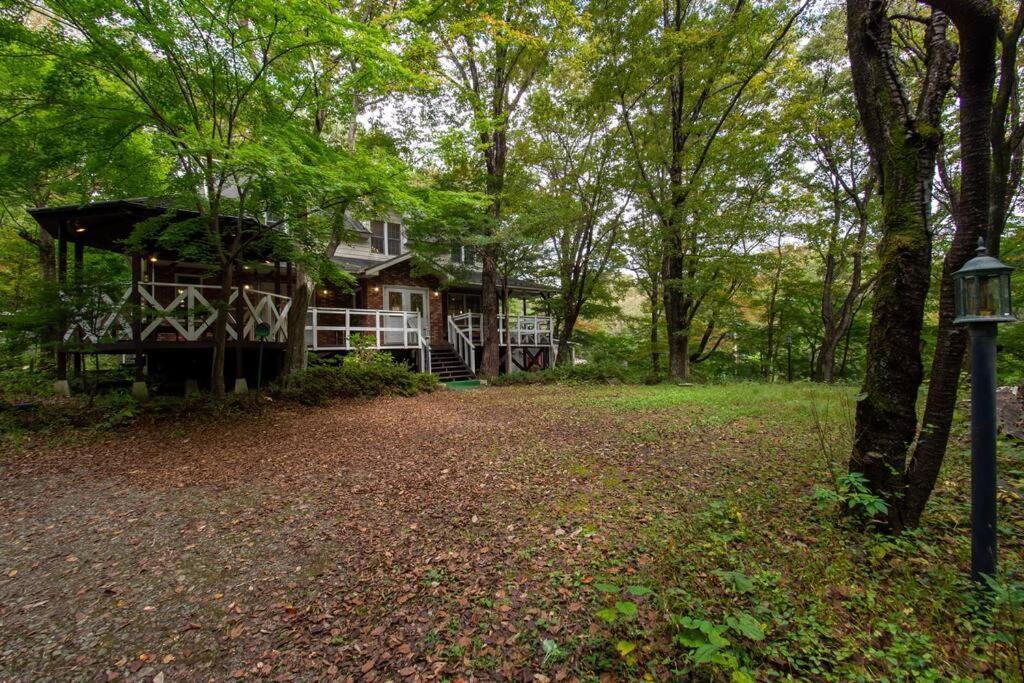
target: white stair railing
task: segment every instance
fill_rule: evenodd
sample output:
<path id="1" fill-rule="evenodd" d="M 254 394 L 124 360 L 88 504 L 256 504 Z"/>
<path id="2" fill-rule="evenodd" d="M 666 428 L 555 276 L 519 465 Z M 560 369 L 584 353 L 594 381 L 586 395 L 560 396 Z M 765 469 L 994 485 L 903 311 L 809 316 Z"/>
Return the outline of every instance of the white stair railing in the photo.
<path id="1" fill-rule="evenodd" d="M 471 339 L 458 325 L 453 316 L 448 316 L 448 336 L 451 343 L 457 354 L 471 371 L 474 376 L 476 373 L 475 348 Z"/>

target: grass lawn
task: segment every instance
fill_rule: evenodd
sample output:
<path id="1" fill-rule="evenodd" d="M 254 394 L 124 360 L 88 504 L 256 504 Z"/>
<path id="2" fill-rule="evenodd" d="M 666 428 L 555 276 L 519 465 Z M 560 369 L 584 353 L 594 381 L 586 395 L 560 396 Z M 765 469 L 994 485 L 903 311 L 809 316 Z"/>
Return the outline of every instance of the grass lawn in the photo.
<path id="1" fill-rule="evenodd" d="M 893 539 L 855 532 L 812 495 L 846 467 L 850 389 L 746 384 L 702 387 L 505 387 L 337 404 L 317 409 L 282 408 L 242 417 L 138 424 L 113 433 L 66 435 L 0 455 L 0 679 L 228 678 L 396 680 L 762 680 L 766 679 L 939 680 L 1021 679 L 1014 645 L 1022 615 L 1000 608 L 993 631 L 972 618 L 972 593 L 965 575 L 969 562 L 967 457 L 960 425 L 923 531 Z M 1014 572 L 1021 567 L 1024 517 L 1017 497 L 1007 494 L 1001 506 L 1001 566 Z M 1002 475 L 1010 490 L 1021 484 L 1024 455 L 1004 444 Z M 816 422 L 824 424 L 826 448 L 821 447 Z"/>

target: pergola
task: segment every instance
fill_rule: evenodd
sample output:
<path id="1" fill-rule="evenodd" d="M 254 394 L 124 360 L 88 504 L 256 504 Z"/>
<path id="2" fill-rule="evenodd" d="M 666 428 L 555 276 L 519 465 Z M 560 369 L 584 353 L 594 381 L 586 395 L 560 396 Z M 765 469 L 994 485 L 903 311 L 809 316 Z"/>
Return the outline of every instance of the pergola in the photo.
<path id="1" fill-rule="evenodd" d="M 146 198 L 136 198 L 28 210 L 30 214 L 57 242 L 57 277 L 62 291 L 81 282 L 86 248 L 122 254 L 130 263 L 131 283 L 122 302 L 111 301 L 111 316 L 107 326 L 115 333 L 124 322 L 116 308 L 123 302 L 130 308 L 130 323 L 111 338 L 91 340 L 93 350 L 102 353 L 129 353 L 134 355 L 135 392 L 144 393 L 145 352 L 152 349 L 182 348 L 182 338 L 167 343 L 150 334 L 159 322 L 153 322 L 148 332 L 144 325 L 143 308 L 148 305 L 160 310 L 163 303 L 152 286 L 147 290 L 143 281 L 144 268 L 173 274 L 184 268 L 212 270 L 212 265 L 185 261 L 182 255 L 157 244 L 136 245 L 133 251 L 129 246 L 129 239 L 138 225 L 146 220 L 161 218 L 171 224 L 193 221 L 201 216 L 198 211 L 171 206 L 165 201 Z M 290 300 L 293 284 L 292 264 L 273 260 L 267 250 L 251 249 L 245 254 L 245 260 L 260 264 L 258 270 L 239 263 L 234 278 L 238 291 L 233 296 L 234 316 L 239 328 L 245 316 L 249 284 L 242 284 L 248 279 L 259 285 L 263 269 L 269 272 L 274 292 L 268 295 Z M 203 336 L 210 321 L 192 327 L 196 298 L 207 304 L 202 293 L 194 286 L 178 286 L 173 282 L 165 283 L 176 306 L 191 306 L 188 328 L 178 325 L 170 315 L 159 318 L 175 325 L 190 348 L 212 345 Z M 82 360 L 82 330 L 63 332 L 57 354 L 58 392 L 68 393 L 68 356 L 72 356 L 74 370 L 80 373 Z M 234 347 L 257 343 L 238 330 L 234 334 Z M 262 229 L 259 221 L 245 216 L 242 223 L 250 230 Z M 235 376 L 242 376 L 241 352 L 236 352 Z M 239 221 L 236 216 L 221 216 L 222 221 Z M 78 344 L 69 344 L 73 337 Z"/>

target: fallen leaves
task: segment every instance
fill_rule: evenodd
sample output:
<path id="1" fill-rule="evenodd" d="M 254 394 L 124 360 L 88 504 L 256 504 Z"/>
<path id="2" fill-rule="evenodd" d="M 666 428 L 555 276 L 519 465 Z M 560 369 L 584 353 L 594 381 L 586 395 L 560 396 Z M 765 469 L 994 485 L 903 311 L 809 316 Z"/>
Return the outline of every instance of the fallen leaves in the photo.
<path id="1" fill-rule="evenodd" d="M 625 593 L 639 566 L 656 563 L 651 548 L 636 550 L 633 530 L 678 513 L 685 496 L 714 486 L 706 456 L 697 447 L 658 451 L 656 443 L 623 442 L 623 419 L 608 409 L 576 404 L 575 387 L 440 393 L 416 398 L 343 402 L 321 409 L 283 409 L 247 418 L 171 421 L 137 427 L 95 443 L 45 448 L 7 458 L 0 473 L 0 532 L 6 577 L 0 580 L 0 678 L 63 679 L 68 671 L 165 680 L 267 677 L 276 680 L 506 679 L 558 683 L 586 669 L 570 644 L 591 640 L 598 632 L 590 605 L 600 598 L 618 620 L 645 620 Z M 553 637 L 566 652 L 545 664 L 537 644 Z M 103 641 L 105 654 L 88 645 Z"/>

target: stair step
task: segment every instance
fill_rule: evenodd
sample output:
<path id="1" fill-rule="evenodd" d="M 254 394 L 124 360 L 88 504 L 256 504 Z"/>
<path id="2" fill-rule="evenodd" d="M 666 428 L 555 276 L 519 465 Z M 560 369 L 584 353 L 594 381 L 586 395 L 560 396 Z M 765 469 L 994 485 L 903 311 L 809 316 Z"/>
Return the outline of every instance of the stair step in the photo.
<path id="1" fill-rule="evenodd" d="M 443 382 L 459 382 L 473 379 L 473 375 L 462 359 L 451 346 L 437 346 L 430 349 L 431 372 Z"/>

